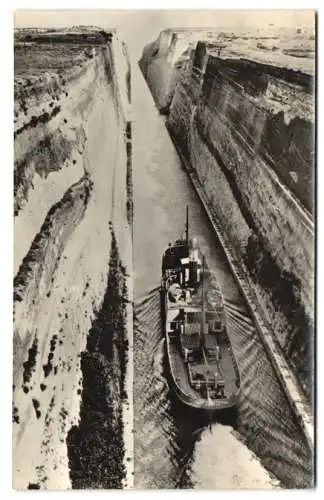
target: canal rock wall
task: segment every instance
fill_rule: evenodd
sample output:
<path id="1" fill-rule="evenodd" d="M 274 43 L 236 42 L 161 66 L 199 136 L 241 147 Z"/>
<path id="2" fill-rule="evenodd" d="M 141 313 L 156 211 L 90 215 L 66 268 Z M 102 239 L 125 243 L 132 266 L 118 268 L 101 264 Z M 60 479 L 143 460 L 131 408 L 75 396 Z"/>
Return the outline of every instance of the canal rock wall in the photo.
<path id="1" fill-rule="evenodd" d="M 185 29 L 168 29 L 161 32 L 157 40 L 145 46 L 140 60 L 139 65 L 157 105 L 160 111 L 167 110 L 170 105 L 178 77 L 178 71 L 189 58 L 192 50 L 202 35 L 207 39 L 213 36 L 213 33 L 205 30 L 189 31 Z"/>
<path id="2" fill-rule="evenodd" d="M 166 37 L 162 34 L 158 40 L 144 49 L 140 65 L 160 111 L 167 114 L 167 127 L 178 149 L 202 187 L 212 214 L 217 221 L 239 264 L 243 268 L 276 338 L 307 396 L 312 398 L 314 295 L 313 272 L 314 268 L 313 251 L 314 240 L 312 214 L 313 209 L 314 125 L 314 113 L 312 64 L 283 53 L 275 59 L 274 51 L 265 53 L 261 50 L 244 52 L 244 40 L 235 45 L 226 45 L 222 40 L 212 41 L 201 36 L 201 40 L 190 45 L 180 58 L 174 62 L 176 40 L 169 35 L 169 50 L 163 45 L 160 54 L 159 43 Z M 167 84 L 159 75 L 165 73 Z"/>
<path id="3" fill-rule="evenodd" d="M 91 465 L 91 478 L 85 477 L 81 487 L 120 487 L 130 481 L 131 471 L 126 469 L 124 434 L 125 408 L 129 409 L 126 379 L 127 349 L 131 333 L 131 317 L 132 287 L 128 286 L 131 273 L 132 194 L 131 161 L 130 69 L 125 49 L 116 32 L 104 32 L 94 28 L 76 28 L 68 30 L 18 30 L 15 34 L 15 89 L 14 118 L 15 135 L 14 154 L 14 262 L 13 403 L 13 484 L 16 489 L 62 489 L 79 486 L 82 466 L 76 458 L 87 448 L 87 460 Z M 99 451 L 105 455 L 106 470 L 101 469 L 96 460 Z M 117 323 L 102 320 L 109 315 L 109 307 L 113 308 Z M 99 443 L 111 443 L 102 450 Z M 94 425 L 85 425 L 89 417 Z"/>

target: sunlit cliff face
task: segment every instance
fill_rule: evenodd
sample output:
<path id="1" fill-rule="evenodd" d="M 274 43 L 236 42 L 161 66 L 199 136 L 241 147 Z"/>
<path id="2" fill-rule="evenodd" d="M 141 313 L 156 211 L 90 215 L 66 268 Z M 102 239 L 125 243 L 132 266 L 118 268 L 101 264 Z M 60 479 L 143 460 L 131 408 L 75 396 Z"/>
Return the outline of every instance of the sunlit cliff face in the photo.
<path id="1" fill-rule="evenodd" d="M 127 83 L 128 64 L 121 43 L 115 34 L 90 29 L 80 33 L 76 30 L 38 33 L 21 31 L 16 34 L 15 57 L 15 270 L 14 293 L 14 416 L 13 439 L 14 485 L 18 490 L 36 486 L 47 489 L 64 489 L 71 486 L 71 467 L 77 466 L 69 461 L 66 439 L 71 426 L 78 425 L 85 364 L 80 367 L 81 353 L 87 349 L 88 334 L 102 306 L 112 265 L 129 272 L 131 244 L 130 240 L 129 191 L 127 187 L 130 119 Z M 112 362 L 116 384 L 110 388 L 115 413 L 122 412 L 122 390 L 125 371 Z M 122 443 L 119 462 L 118 482 L 124 481 L 125 473 L 123 467 L 124 453 Z M 113 233 L 118 255 L 111 264 Z M 123 428 L 114 431 L 123 441 Z"/>

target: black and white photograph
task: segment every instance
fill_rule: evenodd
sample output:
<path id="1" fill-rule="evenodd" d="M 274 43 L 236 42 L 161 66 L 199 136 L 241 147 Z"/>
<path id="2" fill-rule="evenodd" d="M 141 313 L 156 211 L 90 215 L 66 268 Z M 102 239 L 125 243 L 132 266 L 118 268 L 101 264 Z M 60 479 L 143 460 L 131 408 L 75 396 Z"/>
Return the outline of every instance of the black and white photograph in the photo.
<path id="1" fill-rule="evenodd" d="M 315 488 L 316 343 L 315 339 L 316 139 L 316 46 L 317 12 L 308 10 L 15 10 L 13 23 L 14 81 L 13 249 L 12 486 L 14 490 L 307 490 Z"/>

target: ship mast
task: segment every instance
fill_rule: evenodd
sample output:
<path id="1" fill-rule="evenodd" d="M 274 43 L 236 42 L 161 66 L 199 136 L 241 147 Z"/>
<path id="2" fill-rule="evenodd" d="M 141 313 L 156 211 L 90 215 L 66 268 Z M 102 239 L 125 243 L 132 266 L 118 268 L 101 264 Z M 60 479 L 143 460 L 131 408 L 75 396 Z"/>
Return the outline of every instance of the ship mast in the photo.
<path id="1" fill-rule="evenodd" d="M 201 321 L 201 329 L 200 333 L 201 337 L 201 343 L 203 343 L 204 336 L 205 320 L 205 275 L 204 277 L 205 271 L 205 258 L 203 255 L 202 260 L 202 272 L 201 276 L 202 296 L 202 302 Z"/>
<path id="2" fill-rule="evenodd" d="M 186 209 L 186 224 L 185 228 L 186 234 L 186 244 L 188 248 L 189 246 L 189 208 L 187 204 Z"/>

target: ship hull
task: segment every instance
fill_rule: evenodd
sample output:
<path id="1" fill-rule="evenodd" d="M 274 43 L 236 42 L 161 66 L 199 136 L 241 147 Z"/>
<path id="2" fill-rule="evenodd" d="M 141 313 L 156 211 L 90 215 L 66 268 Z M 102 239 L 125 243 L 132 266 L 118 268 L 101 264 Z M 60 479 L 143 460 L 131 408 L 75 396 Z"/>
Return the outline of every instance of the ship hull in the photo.
<path id="1" fill-rule="evenodd" d="M 231 409 L 236 406 L 240 392 L 239 387 L 240 386 L 239 379 L 238 370 L 234 359 L 230 359 L 228 365 L 231 369 L 233 381 L 231 381 L 233 388 L 230 397 L 222 399 L 211 399 L 202 396 L 192 388 L 189 382 L 186 365 L 179 349 L 174 344 L 170 338 L 166 330 L 166 318 L 167 312 L 165 292 L 161 286 L 160 294 L 161 312 L 164 328 L 164 333 L 166 341 L 166 352 L 171 379 L 174 392 L 180 401 L 185 405 L 192 408 L 203 410 L 211 412 Z M 233 372 L 235 372 L 235 381 L 234 383 Z M 225 373 L 225 379 L 227 374 Z"/>

